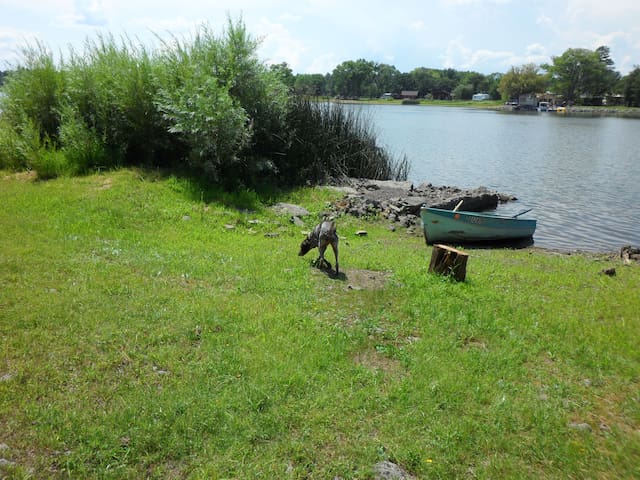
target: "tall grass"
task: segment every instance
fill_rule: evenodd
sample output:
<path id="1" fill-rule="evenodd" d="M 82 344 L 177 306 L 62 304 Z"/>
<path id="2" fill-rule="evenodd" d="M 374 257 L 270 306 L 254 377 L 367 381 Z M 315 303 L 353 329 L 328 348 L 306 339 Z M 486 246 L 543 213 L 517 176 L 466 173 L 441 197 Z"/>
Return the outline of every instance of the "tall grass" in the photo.
<path id="1" fill-rule="evenodd" d="M 249 34 L 242 22 L 229 20 L 226 29 L 218 36 L 205 24 L 192 37 L 162 42 L 161 49 L 149 50 L 125 37 L 117 40 L 110 34 L 87 40 L 82 51 L 71 50 L 57 66 L 50 51 L 41 42 L 23 49 L 23 61 L 8 78 L 0 105 L 0 168 L 28 168 L 37 170 L 41 178 L 64 174 L 82 174 L 98 169 L 129 165 L 189 168 L 213 181 L 229 185 L 252 185 L 266 180 L 272 183 L 318 181 L 330 176 L 345 175 L 376 178 L 406 177 L 406 161 L 395 162 L 375 144 L 375 139 L 363 121 L 337 108 L 322 107 L 290 96 L 286 84 L 257 57 L 258 42 Z"/>
<path id="2" fill-rule="evenodd" d="M 155 105 L 158 89 L 154 80 L 154 61 L 144 47 L 138 46 L 125 37 L 119 44 L 112 36 L 100 36 L 94 41 L 87 40 L 83 53 L 72 51 L 69 59 L 63 66 L 66 82 L 63 105 L 63 133 L 60 146 L 85 170 L 88 159 L 93 158 L 95 166 L 133 165 L 151 165 L 169 149 L 170 142 L 167 127 Z"/>
<path id="3" fill-rule="evenodd" d="M 360 177 L 376 179 L 388 179 L 403 180 L 407 178 L 410 166 L 406 158 L 395 159 L 385 150 L 378 145 L 370 122 L 359 113 L 340 104 L 314 102 L 304 97 L 296 97 L 292 102 L 288 122 L 292 129 L 292 134 L 288 168 L 286 174 L 292 175 L 291 181 L 295 183 L 305 179 L 321 182 L 330 177 Z"/>

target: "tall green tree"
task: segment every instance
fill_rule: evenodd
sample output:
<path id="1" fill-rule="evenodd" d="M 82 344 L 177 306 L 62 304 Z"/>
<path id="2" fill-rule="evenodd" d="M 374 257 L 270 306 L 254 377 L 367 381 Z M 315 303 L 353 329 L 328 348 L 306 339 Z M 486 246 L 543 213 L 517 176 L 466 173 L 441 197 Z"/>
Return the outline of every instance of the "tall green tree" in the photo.
<path id="1" fill-rule="evenodd" d="M 327 94 L 326 81 L 326 77 L 321 74 L 299 74 L 295 76 L 294 91 L 298 94 L 308 96 L 318 96 Z"/>
<path id="2" fill-rule="evenodd" d="M 454 99 L 459 100 L 471 100 L 475 91 L 474 86 L 469 83 L 462 83 L 462 82 L 457 85 L 453 91 L 453 95 Z"/>
<path id="3" fill-rule="evenodd" d="M 394 66 L 386 64 L 377 64 L 375 70 L 375 82 L 377 89 L 376 96 L 385 92 L 397 92 L 400 90 L 401 82 L 401 74 Z"/>
<path id="4" fill-rule="evenodd" d="M 540 92 L 545 90 L 546 86 L 546 80 L 545 76 L 541 74 L 538 66 L 531 63 L 518 67 L 512 66 L 510 70 L 505 74 L 501 78 L 497 89 L 504 101 L 517 97 L 522 94 Z"/>
<path id="5" fill-rule="evenodd" d="M 619 74 L 614 70 L 613 61 L 610 56 L 608 47 L 602 46 L 595 50 L 591 50 L 580 48 L 569 48 L 560 56 L 552 57 L 552 64 L 543 66 L 550 73 L 552 86 L 555 92 L 561 94 L 568 102 L 578 102 L 585 97 L 599 97 L 611 92 L 619 78 Z"/>
<path id="6" fill-rule="evenodd" d="M 295 77 L 290 67 L 286 62 L 282 62 L 282 63 L 270 65 L 270 71 L 274 73 L 278 76 L 282 83 L 291 89 L 294 89 Z"/>
<path id="7" fill-rule="evenodd" d="M 490 95 L 492 99 L 497 99 L 501 97 L 501 96 L 498 90 L 499 85 L 501 80 L 504 75 L 503 73 L 495 72 L 490 74 L 486 77 L 487 87 L 486 93 Z"/>
<path id="8" fill-rule="evenodd" d="M 332 75 L 333 79 L 333 87 L 336 93 L 343 96 L 358 97 L 365 95 L 365 92 L 369 92 L 371 84 L 374 83 L 376 64 L 373 62 L 360 59 L 355 61 L 346 61 L 337 66 L 333 71 Z"/>
<path id="9" fill-rule="evenodd" d="M 486 76 L 480 73 L 476 72 L 464 72 L 461 76 L 460 85 L 466 85 L 470 86 L 473 93 L 487 93 L 489 83 Z"/>
<path id="10" fill-rule="evenodd" d="M 411 80 L 411 84 L 407 85 L 403 85 L 402 89 L 409 90 L 418 90 L 420 96 L 424 96 L 432 92 L 433 89 L 436 82 L 436 72 L 432 69 L 420 67 L 409 72 L 409 76 Z"/>
<path id="11" fill-rule="evenodd" d="M 623 78 L 623 89 L 626 105 L 632 107 L 640 107 L 640 66 L 636 66 L 628 75 Z"/>

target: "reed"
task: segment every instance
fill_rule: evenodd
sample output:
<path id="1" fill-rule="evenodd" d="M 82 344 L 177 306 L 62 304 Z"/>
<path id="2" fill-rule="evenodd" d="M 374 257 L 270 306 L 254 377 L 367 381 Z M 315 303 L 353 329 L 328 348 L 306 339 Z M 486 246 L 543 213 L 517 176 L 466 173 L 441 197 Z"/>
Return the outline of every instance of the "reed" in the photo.
<path id="1" fill-rule="evenodd" d="M 306 179 L 318 182 L 322 182 L 332 178 L 355 177 L 403 180 L 407 178 L 410 166 L 406 157 L 396 159 L 378 145 L 370 119 L 338 103 L 322 102 L 315 102 L 305 97 L 295 97 L 292 102 L 288 122 L 292 130 L 291 146 L 288 157 L 287 174 L 295 176 L 290 181 L 297 182 Z"/>

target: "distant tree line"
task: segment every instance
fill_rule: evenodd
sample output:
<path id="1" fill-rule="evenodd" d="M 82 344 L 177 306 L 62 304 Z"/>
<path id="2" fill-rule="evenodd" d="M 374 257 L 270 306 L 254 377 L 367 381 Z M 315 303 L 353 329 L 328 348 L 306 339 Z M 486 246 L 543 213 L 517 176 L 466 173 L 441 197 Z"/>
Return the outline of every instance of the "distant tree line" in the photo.
<path id="1" fill-rule="evenodd" d="M 623 96 L 627 106 L 640 106 L 640 66 L 624 77 L 615 70 L 609 47 L 602 46 L 594 50 L 571 48 L 559 56 L 552 57 L 550 63 L 541 65 L 531 64 L 514 66 L 505 73 L 496 72 L 487 75 L 477 72 L 419 67 L 407 72 L 400 72 L 395 66 L 361 59 L 342 62 L 329 74 L 294 74 L 286 63 L 272 65 L 271 69 L 279 74 L 285 84 L 296 93 L 306 96 L 356 98 L 376 98 L 386 93 L 399 93 L 403 91 L 418 91 L 418 97 L 442 100 L 471 100 L 474 93 L 488 93 L 492 99 L 510 100 L 526 93 L 543 93 L 548 91 L 561 96 L 564 101 L 575 104 L 598 104 L 606 95 L 618 94 Z"/>
<path id="2" fill-rule="evenodd" d="M 354 61 L 346 61 L 340 64 L 329 74 L 294 74 L 286 63 L 271 65 L 272 69 L 280 73 L 286 84 L 298 94 L 310 96 L 338 96 L 348 98 L 376 98 L 385 93 L 399 93 L 403 91 L 418 91 L 418 96 L 443 100 L 456 99 L 471 99 L 474 93 L 482 92 L 490 94 L 494 98 L 499 98 L 498 87 L 502 74 L 498 73 L 487 75 L 470 71 L 459 71 L 451 68 L 441 69 L 419 67 L 407 73 L 400 72 L 395 66 L 359 59 Z"/>

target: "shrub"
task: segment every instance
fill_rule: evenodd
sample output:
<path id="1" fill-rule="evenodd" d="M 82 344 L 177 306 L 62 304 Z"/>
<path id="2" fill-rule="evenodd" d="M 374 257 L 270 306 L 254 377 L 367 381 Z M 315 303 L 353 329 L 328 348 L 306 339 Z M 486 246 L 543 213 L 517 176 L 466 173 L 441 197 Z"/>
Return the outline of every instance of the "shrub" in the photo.
<path id="1" fill-rule="evenodd" d="M 352 176 L 375 178 L 405 178 L 407 173 L 406 159 L 394 160 L 378 146 L 369 124 L 341 106 L 311 103 L 307 100 L 289 96 L 289 90 L 276 71 L 268 69 L 256 56 L 258 42 L 248 34 L 242 22 L 228 21 L 228 27 L 219 38 L 206 26 L 201 27 L 192 39 L 164 42 L 161 50 L 153 55 L 125 38 L 118 42 L 110 35 L 87 41 L 82 52 L 72 51 L 57 69 L 50 52 L 39 43 L 23 50 L 24 62 L 9 79 L 4 89 L 7 95 L 0 106 L 0 124 L 6 126 L 0 133 L 0 165 L 9 168 L 38 168 L 43 176 L 86 172 L 96 167 L 127 165 L 182 167 L 184 163 L 206 178 L 230 186 L 252 186 L 267 181 L 287 184 L 324 181 L 327 177 Z"/>
<path id="2" fill-rule="evenodd" d="M 64 75 L 56 68 L 52 53 L 42 43 L 37 43 L 33 46 L 27 46 L 22 49 L 23 64 L 10 74 L 5 81 L 3 88 L 5 95 L 1 107 L 3 117 L 19 134 L 19 127 L 26 122 L 31 122 L 38 130 L 41 140 L 50 139 L 55 141 L 60 123 L 59 112 L 60 93 L 64 87 Z"/>
<path id="3" fill-rule="evenodd" d="M 110 163 L 109 157 L 105 148 L 105 139 L 98 134 L 94 128 L 89 128 L 72 107 L 68 106 L 63 110 L 62 117 L 62 123 L 59 136 L 62 154 L 66 157 L 70 172 L 77 174 L 81 174 L 86 173 L 97 168 L 104 167 Z"/>
<path id="4" fill-rule="evenodd" d="M 136 46 L 125 37 L 119 45 L 112 36 L 100 36 L 94 41 L 87 41 L 82 55 L 72 51 L 69 59 L 63 67 L 66 73 L 67 84 L 64 109 L 66 120 L 73 123 L 67 129 L 79 129 L 78 122 L 83 122 L 86 130 L 103 143 L 103 151 L 109 152 L 109 158 L 95 159 L 108 166 L 122 164 L 136 165 L 141 164 L 153 164 L 168 148 L 169 143 L 167 127 L 155 105 L 157 90 L 153 77 L 152 60 L 144 48 Z M 87 138 L 85 131 L 83 138 Z"/>
<path id="5" fill-rule="evenodd" d="M 170 125 L 170 131 L 178 136 L 181 142 L 189 147 L 188 163 L 215 179 L 243 178 L 270 162 L 264 162 L 264 156 L 270 156 L 283 145 L 280 134 L 283 129 L 287 108 L 287 90 L 275 73 L 269 72 L 256 56 L 257 42 L 248 35 L 243 24 L 229 21 L 227 29 L 220 38 L 216 37 L 207 26 L 203 26 L 189 43 L 175 38 L 165 48 L 159 62 L 156 76 L 159 86 L 159 108 Z"/>
<path id="6" fill-rule="evenodd" d="M 63 152 L 53 148 L 49 148 L 46 144 L 35 152 L 32 162 L 32 167 L 37 173 L 38 179 L 45 180 L 67 175 L 75 173 L 73 167 L 69 165 L 69 163 Z"/>

